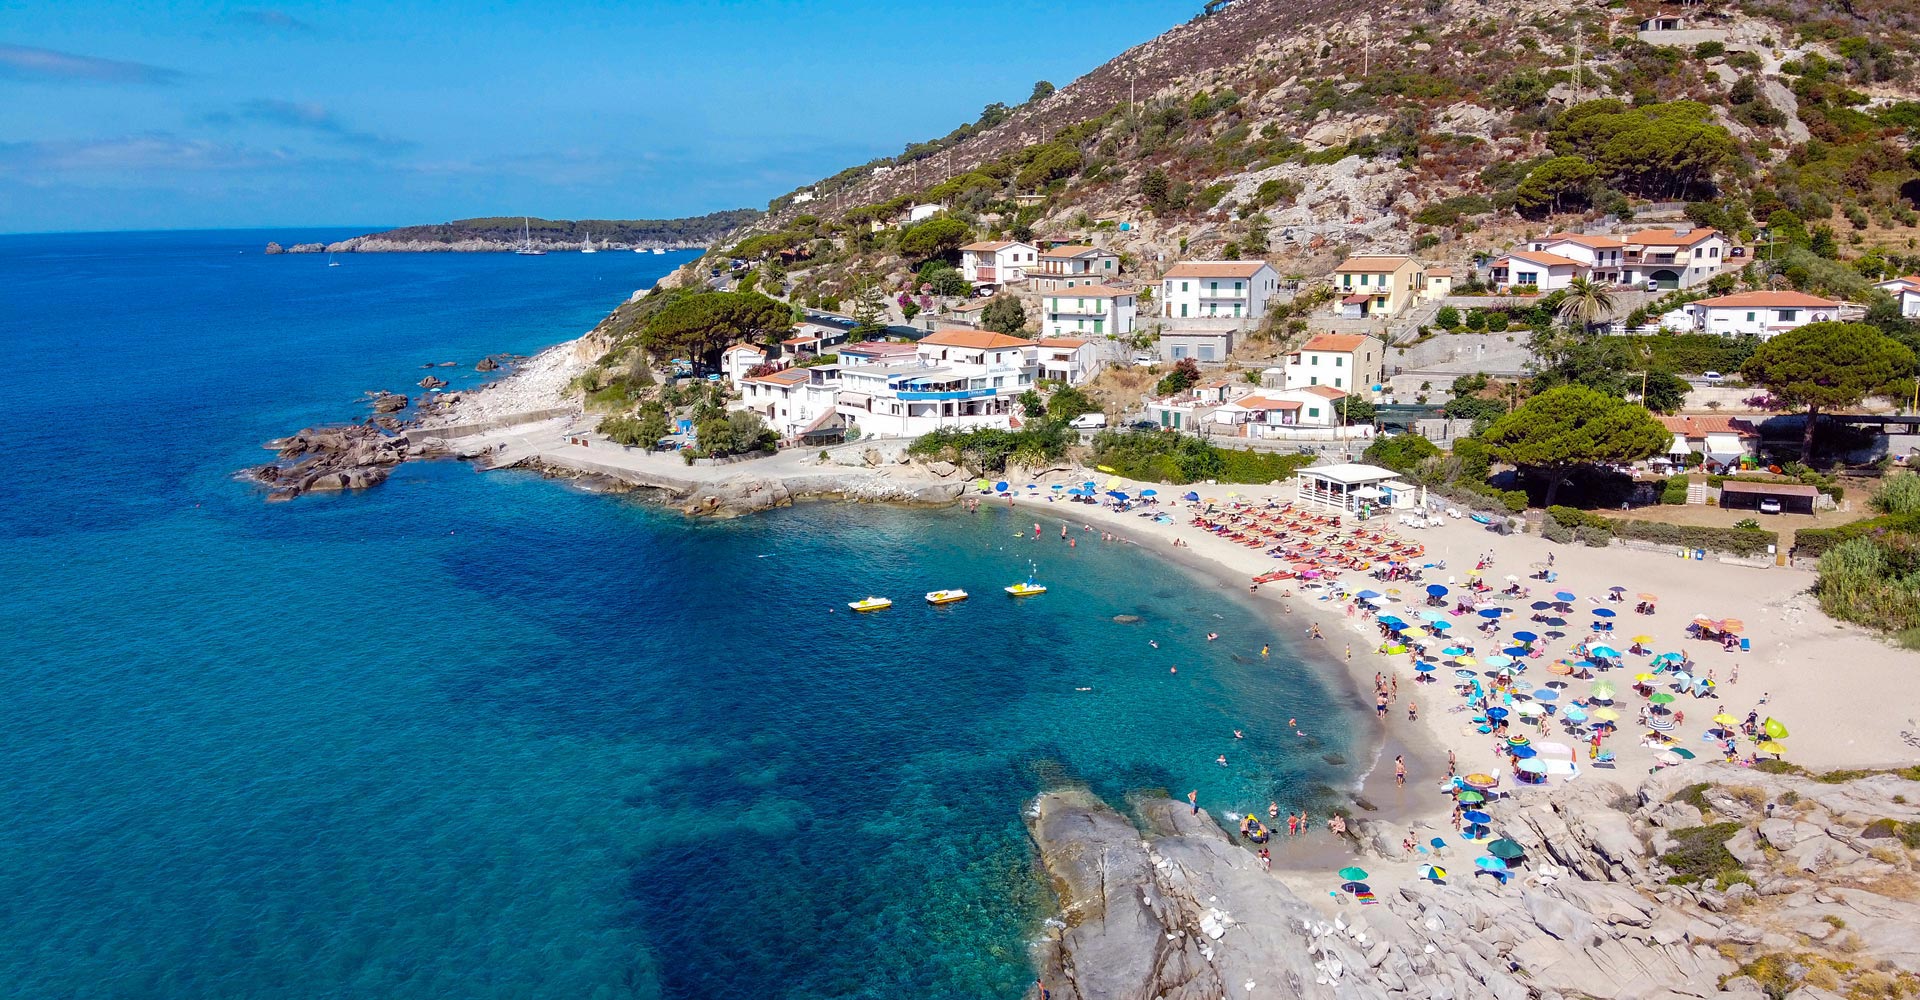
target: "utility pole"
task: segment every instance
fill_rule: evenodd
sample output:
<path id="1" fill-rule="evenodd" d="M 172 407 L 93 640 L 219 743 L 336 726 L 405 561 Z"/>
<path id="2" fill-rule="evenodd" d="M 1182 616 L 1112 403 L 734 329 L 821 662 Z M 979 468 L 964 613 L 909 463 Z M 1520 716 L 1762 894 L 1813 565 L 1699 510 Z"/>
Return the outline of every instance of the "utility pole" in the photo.
<path id="1" fill-rule="evenodd" d="M 1370 40 L 1371 36 L 1370 27 L 1363 29 L 1363 78 L 1370 75 Z"/>
<path id="2" fill-rule="evenodd" d="M 1580 103 L 1580 91 L 1582 83 L 1584 29 L 1576 29 L 1575 45 L 1576 49 L 1576 63 L 1573 80 L 1574 90 L 1574 103 Z"/>

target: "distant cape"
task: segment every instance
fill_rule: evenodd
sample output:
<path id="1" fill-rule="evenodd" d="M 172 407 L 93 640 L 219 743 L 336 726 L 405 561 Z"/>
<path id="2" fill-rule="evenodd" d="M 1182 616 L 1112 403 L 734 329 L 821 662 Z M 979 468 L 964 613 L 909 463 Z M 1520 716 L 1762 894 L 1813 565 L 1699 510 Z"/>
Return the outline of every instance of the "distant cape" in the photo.
<path id="1" fill-rule="evenodd" d="M 332 243 L 306 243 L 283 247 L 276 243 L 268 245 L 267 253 L 370 252 L 502 252 L 517 249 L 529 240 L 538 249 L 554 251 L 581 250 L 589 241 L 598 250 L 704 249 L 730 232 L 761 217 L 765 213 L 752 209 L 736 209 L 687 218 L 663 220 L 556 220 L 528 218 L 514 217 L 493 217 L 456 220 L 448 223 L 405 227 L 358 236 Z"/>

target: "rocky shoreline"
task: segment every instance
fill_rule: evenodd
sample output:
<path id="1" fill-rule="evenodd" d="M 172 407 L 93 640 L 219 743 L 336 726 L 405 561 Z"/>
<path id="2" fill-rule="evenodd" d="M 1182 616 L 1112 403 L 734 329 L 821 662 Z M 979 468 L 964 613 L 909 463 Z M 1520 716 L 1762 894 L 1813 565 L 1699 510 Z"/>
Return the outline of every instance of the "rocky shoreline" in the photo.
<path id="1" fill-rule="evenodd" d="M 522 245 L 519 241 L 468 239 L 448 241 L 392 239 L 370 234 L 330 243 L 303 243 L 286 246 L 271 241 L 263 251 L 267 254 L 353 253 L 499 253 L 517 251 Z M 636 243 L 606 243 L 595 248 L 607 252 L 660 249 L 669 251 L 706 249 L 705 245 L 685 242 L 640 242 Z M 579 243 L 536 239 L 533 244 L 536 248 L 550 252 L 577 252 L 582 249 Z"/>
<path id="2" fill-rule="evenodd" d="M 1416 880 L 1379 892 L 1381 906 L 1305 902 L 1208 816 L 1162 798 L 1138 804 L 1138 825 L 1082 790 L 1043 794 L 1028 812 L 1026 825 L 1063 908 L 1037 958 L 1043 983 L 1064 1000 L 1245 997 L 1599 1000 L 1678 1000 L 1682 998 L 1833 1000 L 1846 996 L 1903 994 L 1847 990 L 1920 986 L 1920 942 L 1914 842 L 1920 839 L 1920 782 L 1888 773 L 1839 782 L 1697 764 L 1654 773 L 1632 789 L 1601 779 L 1562 786 L 1516 811 L 1501 827 L 1528 855 L 1508 884 L 1476 873 L 1466 844 L 1431 860 L 1451 872 L 1444 885 Z M 1724 857 L 1698 848 L 1706 840 L 1724 844 Z M 1340 879 L 1324 871 L 1316 876 L 1331 888 Z"/>

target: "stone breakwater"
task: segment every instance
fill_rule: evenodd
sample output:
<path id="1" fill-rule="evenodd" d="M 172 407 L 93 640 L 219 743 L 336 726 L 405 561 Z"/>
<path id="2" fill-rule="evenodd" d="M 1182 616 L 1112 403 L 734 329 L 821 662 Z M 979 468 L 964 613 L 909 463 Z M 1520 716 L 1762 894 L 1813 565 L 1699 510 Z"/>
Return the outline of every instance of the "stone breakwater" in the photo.
<path id="1" fill-rule="evenodd" d="M 1526 848 L 1526 861 L 1505 885 L 1474 870 L 1474 851 L 1461 844 L 1428 859 L 1450 870 L 1445 885 L 1411 879 L 1391 890 L 1376 876 L 1380 906 L 1306 904 L 1204 814 L 1162 799 L 1139 806 L 1140 828 L 1083 791 L 1044 794 L 1026 816 L 1030 833 L 1062 904 L 1056 931 L 1038 949 L 1042 981 L 1065 999 L 1253 997 L 1455 1000 L 1678 1000 L 1682 998 L 1837 1000 L 1858 987 L 1911 982 L 1920 965 L 1915 853 L 1899 837 L 1920 838 L 1920 783 L 1887 774 L 1836 784 L 1712 765 L 1691 765 L 1653 774 L 1632 790 L 1590 775 L 1523 806 L 1501 803 L 1501 831 Z M 1684 886 L 1669 881 L 1704 832 L 1724 840 L 1723 876 Z M 1339 880 L 1330 872 L 1313 876 L 1331 890 Z"/>

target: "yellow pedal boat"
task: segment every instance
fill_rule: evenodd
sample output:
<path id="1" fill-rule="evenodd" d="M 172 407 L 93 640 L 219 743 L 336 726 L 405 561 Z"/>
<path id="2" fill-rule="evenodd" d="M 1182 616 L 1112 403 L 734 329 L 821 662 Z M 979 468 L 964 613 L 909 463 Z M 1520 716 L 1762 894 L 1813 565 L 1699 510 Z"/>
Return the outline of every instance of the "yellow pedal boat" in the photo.
<path id="1" fill-rule="evenodd" d="M 1047 591 L 1047 587 L 1039 584 L 1030 579 L 1030 580 L 1005 587 L 1004 591 L 1013 596 L 1020 597 L 1042 594 Z"/>
<path id="2" fill-rule="evenodd" d="M 862 600 L 848 603 L 848 607 L 857 612 L 867 612 L 881 610 L 891 607 L 892 602 L 889 598 L 870 596 Z"/>
<path id="3" fill-rule="evenodd" d="M 949 590 L 938 590 L 926 593 L 925 598 L 929 604 L 938 605 L 953 603 L 967 599 L 969 595 L 964 589 L 953 589 Z"/>

